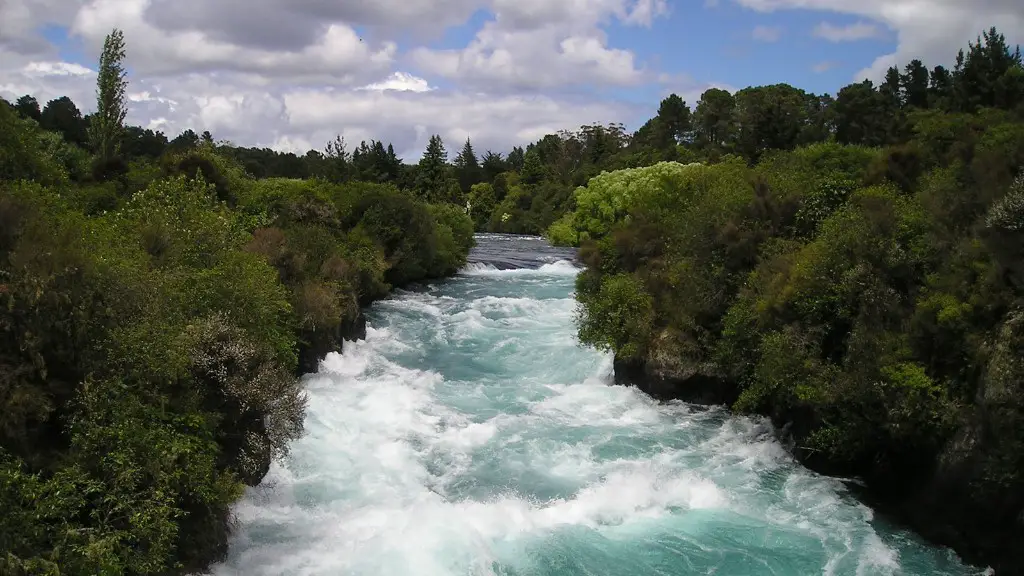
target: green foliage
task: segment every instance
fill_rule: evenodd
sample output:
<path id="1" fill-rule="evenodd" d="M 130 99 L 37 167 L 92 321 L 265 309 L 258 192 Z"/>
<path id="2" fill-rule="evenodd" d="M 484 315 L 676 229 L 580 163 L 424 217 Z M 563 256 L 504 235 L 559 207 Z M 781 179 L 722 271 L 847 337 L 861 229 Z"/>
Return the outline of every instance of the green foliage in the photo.
<path id="1" fill-rule="evenodd" d="M 123 66 L 123 61 L 126 55 L 123 32 L 116 29 L 106 36 L 101 56 L 97 79 L 97 111 L 92 117 L 89 128 L 90 143 L 101 161 L 107 162 L 119 154 L 124 129 L 123 122 L 127 113 L 125 102 L 125 91 L 127 86 L 126 73 Z"/>
<path id="2" fill-rule="evenodd" d="M 617 360 L 643 368 L 649 376 L 677 381 L 682 392 L 693 379 L 721 383 L 721 395 L 737 410 L 768 415 L 794 437 L 797 457 L 824 472 L 860 476 L 894 499 L 908 497 L 930 483 L 951 480 L 937 471 L 953 469 L 971 505 L 1001 518 L 998 530 L 1013 531 L 1012 519 L 1022 511 L 1024 444 L 1019 433 L 1024 396 L 1018 384 L 1020 312 L 1024 297 L 1024 129 L 1011 104 L 995 97 L 1002 75 L 1014 76 L 1018 60 L 992 31 L 952 75 L 927 71 L 919 61 L 890 75 L 879 89 L 867 82 L 842 89 L 828 119 L 809 96 L 784 86 L 747 89 L 734 95 L 708 91 L 693 116 L 694 145 L 681 144 L 704 161 L 690 166 L 674 162 L 604 172 L 575 190 L 569 211 L 548 226 L 546 236 L 556 244 L 578 244 L 587 269 L 577 279 L 579 339 L 615 353 Z M 817 142 L 797 125 L 834 122 L 834 142 Z M 637 133 L 650 143 L 661 128 L 656 118 Z"/>
<path id="3" fill-rule="evenodd" d="M 129 163 L 90 162 L 88 152 L 64 139 L 83 127 L 71 101 L 57 99 L 38 115 L 57 131 L 47 131 L 0 102 L 0 511 L 0 574 L 180 574 L 201 572 L 227 552 L 231 507 L 246 486 L 259 484 L 273 461 L 286 456 L 290 443 L 302 433 L 305 399 L 295 373 L 312 370 L 323 355 L 359 335 L 362 306 L 386 295 L 392 286 L 450 274 L 463 265 L 473 240 L 474 222 L 461 206 L 445 203 L 430 205 L 387 183 L 283 179 L 253 180 L 236 160 L 207 134 L 201 143 L 185 138 L 158 159 L 137 156 Z"/>

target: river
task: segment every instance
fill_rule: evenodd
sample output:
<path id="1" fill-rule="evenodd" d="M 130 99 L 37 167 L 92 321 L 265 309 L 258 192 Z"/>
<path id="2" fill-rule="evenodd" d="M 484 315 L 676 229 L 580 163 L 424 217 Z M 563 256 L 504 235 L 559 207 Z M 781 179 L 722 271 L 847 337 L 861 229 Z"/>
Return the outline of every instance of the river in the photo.
<path id="1" fill-rule="evenodd" d="M 468 266 L 458 277 L 415 291 L 402 291 L 370 308 L 368 337 L 323 360 L 320 372 L 305 379 L 309 397 L 305 436 L 293 444 L 289 459 L 273 466 L 262 486 L 250 490 L 236 508 L 237 526 L 227 561 L 214 570 L 219 575 L 501 576 L 787 575 L 976 575 L 982 571 L 962 565 L 951 551 L 922 543 L 913 535 L 885 523 L 847 493 L 842 482 L 815 474 L 794 463 L 761 420 L 732 416 L 722 409 L 657 402 L 632 388 L 611 385 L 611 356 L 580 346 L 575 339 L 572 253 L 550 247 L 540 240 L 481 234 Z"/>

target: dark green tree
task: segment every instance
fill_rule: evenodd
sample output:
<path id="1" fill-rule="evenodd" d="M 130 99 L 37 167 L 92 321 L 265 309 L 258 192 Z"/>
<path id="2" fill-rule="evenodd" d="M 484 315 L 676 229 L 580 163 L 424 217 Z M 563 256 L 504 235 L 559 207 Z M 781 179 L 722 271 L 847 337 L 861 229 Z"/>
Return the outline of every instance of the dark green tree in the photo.
<path id="1" fill-rule="evenodd" d="M 730 150 L 735 138 L 735 99 L 728 91 L 712 87 L 703 93 L 693 115 L 693 122 L 695 134 L 695 144 L 701 149 L 709 153 L 722 153 Z"/>
<path id="2" fill-rule="evenodd" d="M 528 147 L 524 156 L 524 164 L 521 173 L 521 181 L 528 185 L 536 185 L 543 181 L 546 173 L 545 166 L 541 160 L 541 156 L 537 147 Z"/>
<path id="3" fill-rule="evenodd" d="M 462 149 L 455 159 L 454 163 L 456 171 L 456 175 L 461 189 L 464 194 L 469 192 L 472 186 L 482 181 L 483 176 L 479 162 L 471 143 L 468 137 Z"/>
<path id="4" fill-rule="evenodd" d="M 80 111 L 71 99 L 66 96 L 49 101 L 41 112 L 39 123 L 44 129 L 61 133 L 67 141 L 85 147 L 89 142 L 88 125 Z"/>
<path id="5" fill-rule="evenodd" d="M 845 144 L 859 144 L 871 146 L 885 145 L 888 139 L 887 132 L 889 97 L 875 90 L 870 79 L 863 82 L 849 85 L 840 90 L 835 101 L 836 141 Z"/>
<path id="6" fill-rule="evenodd" d="M 952 74 L 944 66 L 936 66 L 930 73 L 928 92 L 929 106 L 935 108 L 939 108 L 945 110 L 951 110 L 954 104 L 954 86 Z"/>
<path id="7" fill-rule="evenodd" d="M 525 161 L 525 152 L 523 148 L 517 145 L 508 155 L 507 159 L 508 167 L 512 170 L 518 171 L 522 169 Z"/>
<path id="8" fill-rule="evenodd" d="M 928 70 L 920 60 L 914 59 L 904 68 L 904 72 L 900 77 L 900 84 L 905 100 L 907 106 L 923 109 L 929 107 L 929 74 Z"/>
<path id="9" fill-rule="evenodd" d="M 692 113 L 687 103 L 680 97 L 673 93 L 661 101 L 656 118 L 657 122 L 656 137 L 657 144 L 662 148 L 692 141 Z"/>
<path id="10" fill-rule="evenodd" d="M 415 191 L 420 198 L 432 203 L 448 202 L 453 200 L 451 193 L 451 181 L 447 159 L 447 153 L 441 137 L 435 134 L 431 136 L 425 151 L 418 164 L 416 178 Z"/>
<path id="11" fill-rule="evenodd" d="M 992 107 L 1000 104 L 1000 93 L 1006 90 L 1000 86 L 1005 84 L 1004 76 L 1013 69 L 1023 65 L 1019 46 L 1011 50 L 1004 36 L 992 27 L 974 42 L 970 43 L 966 54 L 961 50 L 953 73 L 954 91 L 958 108 L 963 111 L 972 112 L 981 107 Z"/>
<path id="12" fill-rule="evenodd" d="M 787 84 L 742 89 L 736 93 L 734 114 L 738 128 L 736 141 L 737 151 L 750 161 L 756 161 L 764 151 L 773 149 L 780 150 L 790 150 L 797 146 L 801 132 L 808 124 L 807 94 Z"/>
<path id="13" fill-rule="evenodd" d="M 492 183 L 497 175 L 510 169 L 507 163 L 500 153 L 496 153 L 489 150 L 484 153 L 481 163 L 483 182 Z"/>
<path id="14" fill-rule="evenodd" d="M 14 107 L 22 117 L 29 118 L 38 121 L 40 120 L 41 112 L 40 106 L 37 99 L 33 96 L 26 94 L 17 99 Z"/>

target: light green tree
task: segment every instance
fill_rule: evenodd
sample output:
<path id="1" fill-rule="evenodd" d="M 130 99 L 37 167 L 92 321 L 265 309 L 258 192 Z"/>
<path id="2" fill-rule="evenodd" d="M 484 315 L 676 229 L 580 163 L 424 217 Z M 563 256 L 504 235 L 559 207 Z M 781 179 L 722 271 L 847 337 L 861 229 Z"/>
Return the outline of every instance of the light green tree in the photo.
<path id="1" fill-rule="evenodd" d="M 123 66 L 125 55 L 125 45 L 122 31 L 116 28 L 106 37 L 100 60 L 97 83 L 97 111 L 93 117 L 89 129 L 90 143 L 100 160 L 109 160 L 119 153 L 124 121 L 127 112 L 125 107 L 126 73 Z"/>

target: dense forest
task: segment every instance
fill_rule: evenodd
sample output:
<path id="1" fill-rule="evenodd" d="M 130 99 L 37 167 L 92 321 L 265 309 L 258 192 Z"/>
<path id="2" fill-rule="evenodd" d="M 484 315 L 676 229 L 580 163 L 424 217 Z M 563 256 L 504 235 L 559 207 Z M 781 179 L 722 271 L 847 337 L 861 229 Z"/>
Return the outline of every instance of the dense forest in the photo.
<path id="1" fill-rule="evenodd" d="M 1019 53 L 993 28 L 958 54 L 953 69 L 912 61 L 877 85 L 866 80 L 820 96 L 785 84 L 705 92 L 693 108 L 675 94 L 662 100 L 655 116 L 632 134 L 621 124 L 588 125 L 506 151 L 478 153 L 467 140 L 451 160 L 440 136 L 433 135 L 420 161 L 406 164 L 384 141 L 361 142 L 351 149 L 341 137 L 303 155 L 236 146 L 190 130 L 173 137 L 124 123 L 123 39 L 114 31 L 101 58 L 96 112 L 85 116 L 68 97 L 41 104 L 29 94 L 0 106 L 0 507 L 0 574 L 178 574 L 200 568 L 225 553 L 231 505 L 301 431 L 304 398 L 295 378 L 363 329 L 361 307 L 400 286 L 452 273 L 464 262 L 474 230 L 546 235 L 556 243 L 578 245 L 587 269 L 577 280 L 580 340 L 614 352 L 617 376 L 662 396 L 728 404 L 738 411 L 770 416 L 803 463 L 827 473 L 864 478 L 872 497 L 926 535 L 1002 572 L 1024 571 L 1024 477 L 1024 314 L 1021 285 L 1024 272 L 1024 74 Z"/>
<path id="2" fill-rule="evenodd" d="M 29 99 L 0 103 L 0 575 L 182 574 L 201 569 L 225 554 L 232 506 L 247 486 L 255 486 L 302 432 L 305 400 L 297 375 L 314 370 L 324 354 L 366 331 L 360 308 L 399 286 L 451 274 L 463 265 L 472 242 L 473 226 L 463 207 L 424 199 L 380 181 L 283 178 L 256 179 L 234 149 L 214 146 L 210 140 L 165 145 L 158 135 L 124 126 L 124 40 L 117 30 L 107 38 L 99 68 L 97 112 L 83 120 L 68 99 L 57 99 L 37 114 Z"/>
<path id="3" fill-rule="evenodd" d="M 625 149 L 644 150 L 636 141 L 655 142 L 646 158 L 680 160 L 605 172 L 573 191 L 569 211 L 547 230 L 557 243 L 579 244 L 586 269 L 577 279 L 580 340 L 614 352 L 617 377 L 662 396 L 731 405 L 737 411 L 770 416 L 800 461 L 821 472 L 864 480 L 868 496 L 933 540 L 952 546 L 968 560 L 1007 574 L 1024 574 L 1024 266 L 1024 72 L 1020 54 L 993 28 L 958 54 L 953 71 L 916 62 L 890 70 L 880 87 L 866 81 L 845 87 L 834 97 L 808 95 L 785 85 L 706 93 L 692 114 L 670 99 Z"/>

